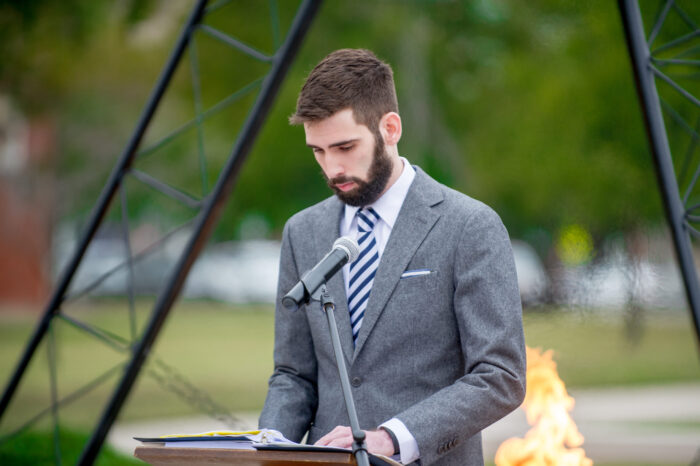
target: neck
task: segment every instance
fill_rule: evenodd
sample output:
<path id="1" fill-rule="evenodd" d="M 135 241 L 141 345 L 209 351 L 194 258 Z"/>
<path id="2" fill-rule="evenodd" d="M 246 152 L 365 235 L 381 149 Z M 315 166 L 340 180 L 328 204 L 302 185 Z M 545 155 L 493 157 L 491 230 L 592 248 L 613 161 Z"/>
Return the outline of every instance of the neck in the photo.
<path id="1" fill-rule="evenodd" d="M 404 168 L 403 163 L 397 152 L 389 152 L 389 156 L 392 161 L 392 169 L 391 174 L 387 182 L 386 186 L 382 192 L 379 197 L 385 194 L 394 184 L 399 178 Z"/>

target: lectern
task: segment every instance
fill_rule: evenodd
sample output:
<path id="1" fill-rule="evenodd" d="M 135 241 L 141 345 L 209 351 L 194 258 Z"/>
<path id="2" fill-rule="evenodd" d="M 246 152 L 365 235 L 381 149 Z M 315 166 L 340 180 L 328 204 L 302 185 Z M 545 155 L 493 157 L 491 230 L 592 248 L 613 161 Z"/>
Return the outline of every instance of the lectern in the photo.
<path id="1" fill-rule="evenodd" d="M 318 466 L 323 465 L 340 466 L 357 465 L 356 461 L 351 452 L 339 452 L 317 451 L 306 452 L 302 451 L 248 450 L 240 450 L 216 448 L 189 448 L 167 447 L 159 445 L 141 446 L 135 449 L 134 456 L 154 466 L 188 466 L 226 464 L 244 466 Z M 398 465 L 400 464 L 383 457 L 380 464 L 387 465 Z"/>

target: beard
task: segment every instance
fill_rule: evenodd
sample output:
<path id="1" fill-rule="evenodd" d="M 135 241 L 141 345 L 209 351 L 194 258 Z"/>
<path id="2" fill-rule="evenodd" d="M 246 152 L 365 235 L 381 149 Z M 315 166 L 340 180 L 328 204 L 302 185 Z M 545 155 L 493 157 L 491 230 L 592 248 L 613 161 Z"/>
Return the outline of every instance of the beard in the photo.
<path id="1" fill-rule="evenodd" d="M 384 143 L 380 135 L 374 134 L 375 145 L 372 163 L 368 171 L 367 182 L 357 177 L 341 176 L 330 179 L 322 172 L 327 184 L 341 201 L 351 206 L 362 207 L 369 205 L 376 201 L 385 189 L 393 168 L 391 160 L 385 149 Z M 341 191 L 336 185 L 348 182 L 353 182 L 358 186 L 350 191 Z"/>

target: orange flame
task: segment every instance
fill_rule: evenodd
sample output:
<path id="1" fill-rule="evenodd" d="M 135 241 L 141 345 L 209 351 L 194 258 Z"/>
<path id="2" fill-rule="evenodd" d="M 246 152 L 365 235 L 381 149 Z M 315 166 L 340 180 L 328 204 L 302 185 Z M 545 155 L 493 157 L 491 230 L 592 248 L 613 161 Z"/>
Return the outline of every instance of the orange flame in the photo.
<path id="1" fill-rule="evenodd" d="M 563 381 L 559 378 L 551 349 L 542 353 L 540 349 L 527 348 L 527 391 L 522 407 L 526 413 L 528 422 L 532 427 L 523 438 L 511 438 L 503 442 L 496 452 L 495 461 L 497 466 L 525 465 L 529 466 L 550 465 L 581 466 L 590 466 L 594 462 L 585 456 L 585 451 L 580 447 L 584 440 L 569 414 L 574 405 L 574 399 L 568 395 Z"/>

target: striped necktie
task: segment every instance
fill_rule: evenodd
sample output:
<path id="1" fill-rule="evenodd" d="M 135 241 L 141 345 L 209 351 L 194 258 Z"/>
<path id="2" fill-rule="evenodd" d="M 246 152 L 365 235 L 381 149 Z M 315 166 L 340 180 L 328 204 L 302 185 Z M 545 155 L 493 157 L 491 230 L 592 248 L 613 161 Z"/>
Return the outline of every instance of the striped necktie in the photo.
<path id="1" fill-rule="evenodd" d="M 380 217 L 375 210 L 371 208 L 362 208 L 357 212 L 358 228 L 358 243 L 360 247 L 360 253 L 357 259 L 350 266 L 350 275 L 348 291 L 348 305 L 353 336 L 353 343 L 356 342 L 362 322 L 379 261 L 379 254 L 373 228 Z"/>

